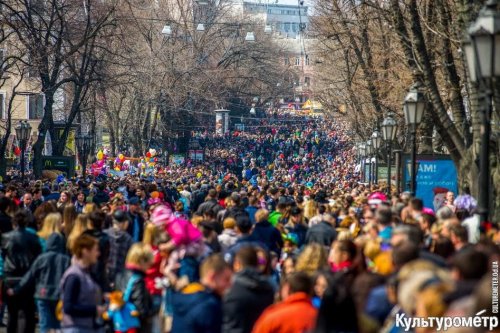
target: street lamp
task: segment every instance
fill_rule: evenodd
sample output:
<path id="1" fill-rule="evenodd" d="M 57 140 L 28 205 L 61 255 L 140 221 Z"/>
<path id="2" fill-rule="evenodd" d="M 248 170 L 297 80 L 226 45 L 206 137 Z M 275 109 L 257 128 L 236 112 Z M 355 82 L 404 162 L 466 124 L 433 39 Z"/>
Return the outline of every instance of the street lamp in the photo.
<path id="1" fill-rule="evenodd" d="M 20 161 L 21 165 L 21 180 L 24 181 L 25 169 L 25 152 L 28 141 L 30 137 L 32 127 L 31 126 L 26 120 L 22 120 L 17 124 L 15 128 L 17 140 L 19 141 L 21 150 L 21 157 Z"/>
<path id="2" fill-rule="evenodd" d="M 368 156 L 369 162 L 369 177 L 368 179 L 369 187 L 371 190 L 372 180 L 372 164 L 371 157 L 373 153 L 373 145 L 371 139 L 370 139 L 366 142 L 365 146 L 365 150 L 367 158 Z"/>
<path id="3" fill-rule="evenodd" d="M 411 192 L 414 197 L 416 194 L 416 133 L 418 126 L 421 122 L 424 111 L 425 104 L 424 99 L 423 93 L 419 88 L 419 84 L 414 84 L 410 89 L 404 100 L 404 111 L 405 121 L 410 130 L 412 146 L 411 165 Z"/>
<path id="4" fill-rule="evenodd" d="M 199 32 L 201 32 L 205 31 L 205 28 L 203 23 L 199 23 L 197 26 L 196 30 Z"/>
<path id="5" fill-rule="evenodd" d="M 387 158 L 387 187 L 388 185 L 387 193 L 390 197 L 391 193 L 391 171 L 392 143 L 395 139 L 397 131 L 397 123 L 394 119 L 392 113 L 389 113 L 385 119 L 384 119 L 381 127 L 384 140 L 386 144 Z"/>
<path id="6" fill-rule="evenodd" d="M 90 152 L 92 142 L 92 138 L 91 136 L 87 134 L 88 135 L 80 135 L 76 136 L 75 140 L 76 142 L 77 148 L 79 152 L 80 161 L 82 166 L 82 178 L 85 179 L 86 173 L 86 169 L 88 156 Z"/>
<path id="7" fill-rule="evenodd" d="M 365 161 L 366 147 L 364 143 L 359 143 L 358 146 L 359 156 L 361 161 L 362 179 L 364 183 L 365 181 L 365 170 L 364 172 Z"/>
<path id="8" fill-rule="evenodd" d="M 381 146 L 382 142 L 382 138 L 379 131 L 377 129 L 372 133 L 371 140 L 372 138 L 373 151 L 375 159 L 375 164 L 374 177 L 373 177 L 375 184 L 378 184 L 378 159 L 377 157 L 378 151 Z"/>
<path id="9" fill-rule="evenodd" d="M 492 103 L 493 103 L 493 81 L 500 76 L 500 62 L 498 58 L 500 55 L 500 15 L 498 11 L 498 2 L 495 0 L 489 0 L 481 10 L 477 19 L 472 24 L 468 30 L 468 38 L 463 44 L 468 66 L 471 81 L 479 84 L 479 89 L 481 93 L 481 99 L 484 101 L 481 110 L 481 133 L 480 164 L 479 190 L 478 210 L 481 217 L 481 222 L 487 222 L 489 214 L 490 176 L 489 164 Z"/>
<path id="10" fill-rule="evenodd" d="M 272 32 L 272 26 L 268 24 L 266 24 L 264 29 L 264 33 L 267 34 L 271 34 Z"/>

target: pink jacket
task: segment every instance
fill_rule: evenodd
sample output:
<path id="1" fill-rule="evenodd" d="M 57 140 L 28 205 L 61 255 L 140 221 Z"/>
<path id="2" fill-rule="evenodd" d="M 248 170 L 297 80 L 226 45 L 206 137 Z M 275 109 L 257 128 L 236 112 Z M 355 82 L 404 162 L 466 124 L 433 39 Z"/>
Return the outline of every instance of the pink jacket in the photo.
<path id="1" fill-rule="evenodd" d="M 166 223 L 165 227 L 167 232 L 176 246 L 185 245 L 198 241 L 202 238 L 201 232 L 189 221 L 180 218 L 176 218 L 171 221 Z"/>

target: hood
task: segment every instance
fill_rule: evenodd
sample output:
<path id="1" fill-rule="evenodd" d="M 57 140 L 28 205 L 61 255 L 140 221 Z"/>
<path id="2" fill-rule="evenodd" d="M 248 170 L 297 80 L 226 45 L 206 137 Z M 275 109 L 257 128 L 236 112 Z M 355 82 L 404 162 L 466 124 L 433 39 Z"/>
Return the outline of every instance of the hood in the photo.
<path id="1" fill-rule="evenodd" d="M 190 311 L 196 306 L 207 301 L 211 298 L 217 297 L 208 292 L 201 284 L 197 283 L 192 283 L 183 289 L 182 292 L 177 292 L 172 295 L 172 306 L 174 310 L 174 314 L 178 315 L 180 317 L 185 317 L 189 311 Z"/>
<path id="2" fill-rule="evenodd" d="M 268 279 L 263 276 L 253 269 L 248 268 L 239 272 L 235 275 L 234 284 L 238 284 L 244 287 L 249 289 L 253 292 L 262 293 L 274 293 L 274 290 Z"/>
<path id="3" fill-rule="evenodd" d="M 46 251 L 49 252 L 49 251 L 53 252 L 62 253 L 66 253 L 66 242 L 63 236 L 62 235 L 57 233 L 52 233 L 54 234 L 50 235 L 46 242 Z"/>

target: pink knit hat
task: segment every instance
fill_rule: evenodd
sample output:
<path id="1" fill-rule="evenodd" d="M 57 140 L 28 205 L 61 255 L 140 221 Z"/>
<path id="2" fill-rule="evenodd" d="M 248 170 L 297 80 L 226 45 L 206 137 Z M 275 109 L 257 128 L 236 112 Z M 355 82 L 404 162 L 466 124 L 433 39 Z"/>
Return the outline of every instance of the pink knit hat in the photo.
<path id="1" fill-rule="evenodd" d="M 162 226 L 166 224 L 166 223 L 172 216 L 172 211 L 169 207 L 162 205 L 160 205 L 154 209 L 151 215 L 151 219 L 152 223 L 158 226 Z"/>

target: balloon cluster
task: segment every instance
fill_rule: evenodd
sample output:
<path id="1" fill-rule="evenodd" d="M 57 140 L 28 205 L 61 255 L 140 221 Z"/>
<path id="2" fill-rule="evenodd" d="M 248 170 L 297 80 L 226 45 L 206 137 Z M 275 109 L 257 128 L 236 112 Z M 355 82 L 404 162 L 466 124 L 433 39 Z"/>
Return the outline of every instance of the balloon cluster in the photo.
<path id="1" fill-rule="evenodd" d="M 124 162 L 125 162 L 125 157 L 121 152 L 116 158 L 114 162 L 114 170 L 117 171 L 123 171 L 126 166 Z"/>
<path id="2" fill-rule="evenodd" d="M 151 148 L 146 152 L 145 157 L 143 157 L 138 165 L 139 170 L 143 170 L 147 168 L 154 168 L 156 164 L 158 161 L 157 155 L 157 151 L 155 149 Z"/>
<path id="3" fill-rule="evenodd" d="M 96 157 L 97 161 L 91 165 L 91 172 L 96 176 L 100 174 L 105 172 L 106 166 L 106 161 L 108 157 L 107 152 L 108 151 L 103 150 L 99 150 L 96 155 Z"/>

